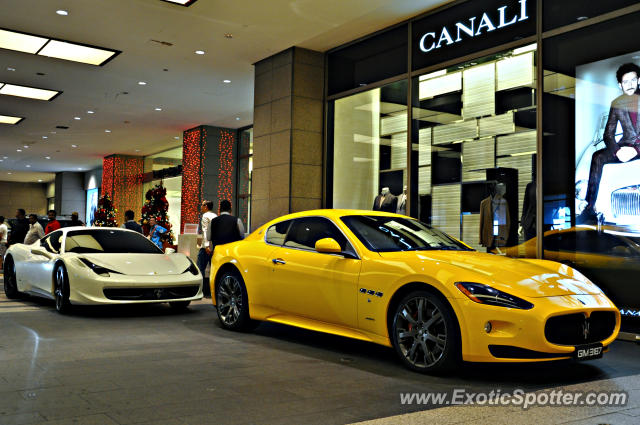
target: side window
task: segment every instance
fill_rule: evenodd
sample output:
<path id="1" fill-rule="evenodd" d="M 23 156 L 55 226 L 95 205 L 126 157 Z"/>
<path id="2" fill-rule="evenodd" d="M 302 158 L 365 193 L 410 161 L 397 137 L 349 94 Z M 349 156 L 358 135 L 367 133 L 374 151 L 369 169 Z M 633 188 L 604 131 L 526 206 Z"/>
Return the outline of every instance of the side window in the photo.
<path id="1" fill-rule="evenodd" d="M 48 251 L 52 253 L 59 253 L 60 251 L 62 240 L 62 232 L 56 231 L 41 240 L 41 245 Z"/>
<path id="2" fill-rule="evenodd" d="M 295 220 L 287 236 L 284 246 L 310 250 L 314 250 L 316 241 L 325 238 L 333 238 L 339 243 L 343 251 L 355 252 L 342 233 L 330 220 L 320 217 L 310 217 Z"/>
<path id="3" fill-rule="evenodd" d="M 284 243 L 287 232 L 292 221 L 288 220 L 273 225 L 268 228 L 265 238 L 267 243 L 268 243 L 280 246 Z"/>

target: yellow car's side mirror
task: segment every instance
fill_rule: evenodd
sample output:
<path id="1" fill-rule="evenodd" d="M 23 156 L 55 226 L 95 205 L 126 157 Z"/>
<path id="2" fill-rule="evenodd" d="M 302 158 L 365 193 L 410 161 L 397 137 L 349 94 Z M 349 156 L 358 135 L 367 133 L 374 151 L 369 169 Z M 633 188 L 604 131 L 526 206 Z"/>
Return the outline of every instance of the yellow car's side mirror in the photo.
<path id="1" fill-rule="evenodd" d="M 339 244 L 335 239 L 331 238 L 323 238 L 316 241 L 315 246 L 315 251 L 322 253 L 335 253 L 339 254 L 343 251 Z"/>

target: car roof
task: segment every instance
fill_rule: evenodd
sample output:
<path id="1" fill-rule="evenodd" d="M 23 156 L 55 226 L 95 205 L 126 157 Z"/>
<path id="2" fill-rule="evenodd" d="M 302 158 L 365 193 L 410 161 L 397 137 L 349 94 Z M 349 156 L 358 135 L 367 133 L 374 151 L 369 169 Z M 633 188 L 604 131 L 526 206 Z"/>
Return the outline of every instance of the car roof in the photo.
<path id="1" fill-rule="evenodd" d="M 266 224 L 268 224 L 285 220 L 305 217 L 314 216 L 323 216 L 336 219 L 344 216 L 355 215 L 380 216 L 412 218 L 398 214 L 386 212 L 368 210 L 346 209 L 316 209 L 314 210 L 310 210 L 284 215 L 271 220 Z"/>
<path id="2" fill-rule="evenodd" d="M 117 227 L 108 227 L 88 226 L 73 226 L 69 227 L 65 227 L 58 229 L 64 232 L 86 230 L 99 231 L 103 231 L 112 230 L 126 232 L 133 232 L 138 233 L 136 232 L 125 228 Z"/>

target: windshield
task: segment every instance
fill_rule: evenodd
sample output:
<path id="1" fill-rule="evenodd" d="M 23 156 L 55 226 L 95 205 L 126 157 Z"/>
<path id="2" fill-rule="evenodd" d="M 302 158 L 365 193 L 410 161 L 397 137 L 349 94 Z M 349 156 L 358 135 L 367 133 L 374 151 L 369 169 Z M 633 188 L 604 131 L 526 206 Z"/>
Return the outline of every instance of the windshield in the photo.
<path id="1" fill-rule="evenodd" d="M 139 233 L 116 229 L 110 230 L 96 230 L 88 229 L 86 230 L 71 231 L 67 233 L 65 245 L 65 252 L 82 253 L 126 253 L 157 254 L 162 252 L 159 248 L 146 238 Z"/>
<path id="2" fill-rule="evenodd" d="M 442 232 L 416 220 L 398 217 L 380 216 L 345 216 L 340 218 L 369 250 L 379 252 L 423 250 L 448 250 L 471 251 L 473 250 Z"/>

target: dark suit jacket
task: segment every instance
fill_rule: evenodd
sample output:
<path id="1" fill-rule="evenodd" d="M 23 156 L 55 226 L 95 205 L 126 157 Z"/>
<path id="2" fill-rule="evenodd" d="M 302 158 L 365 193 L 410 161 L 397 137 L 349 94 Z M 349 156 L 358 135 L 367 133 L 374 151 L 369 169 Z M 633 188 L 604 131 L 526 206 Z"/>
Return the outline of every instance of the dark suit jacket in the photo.
<path id="1" fill-rule="evenodd" d="M 385 198 L 381 206 L 380 205 L 380 198 L 383 196 L 381 195 L 376 196 L 372 209 L 375 211 L 382 211 L 396 213 L 397 207 L 397 198 L 394 194 L 388 193 Z"/>
<path id="2" fill-rule="evenodd" d="M 640 95 L 636 94 L 630 96 L 623 94 L 612 101 L 606 126 L 604 131 L 603 138 L 607 148 L 613 156 L 615 155 L 622 145 L 633 146 L 640 155 L 640 117 L 637 118 L 635 127 L 633 124 L 630 115 L 630 111 L 638 114 L 639 110 Z M 615 136 L 616 128 L 619 121 L 623 131 L 622 138 L 616 144 Z"/>

